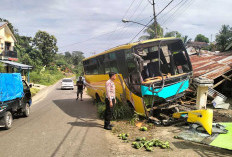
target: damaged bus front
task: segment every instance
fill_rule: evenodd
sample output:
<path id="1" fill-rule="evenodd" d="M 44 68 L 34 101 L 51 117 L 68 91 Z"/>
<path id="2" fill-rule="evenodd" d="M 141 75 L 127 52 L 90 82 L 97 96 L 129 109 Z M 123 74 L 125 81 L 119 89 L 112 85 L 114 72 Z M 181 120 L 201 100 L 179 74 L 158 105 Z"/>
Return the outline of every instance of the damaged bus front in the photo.
<path id="1" fill-rule="evenodd" d="M 133 60 L 135 61 L 137 66 L 135 71 L 129 74 L 129 87 L 132 92 L 136 93 L 142 97 L 144 101 L 144 106 L 147 116 L 154 116 L 160 118 L 161 114 L 161 111 L 165 111 L 165 109 L 173 109 L 175 100 L 183 96 L 186 89 L 188 89 L 190 77 L 192 76 L 192 66 L 189 57 L 182 40 L 178 39 L 164 39 L 160 40 L 151 42 L 141 43 L 132 47 Z"/>

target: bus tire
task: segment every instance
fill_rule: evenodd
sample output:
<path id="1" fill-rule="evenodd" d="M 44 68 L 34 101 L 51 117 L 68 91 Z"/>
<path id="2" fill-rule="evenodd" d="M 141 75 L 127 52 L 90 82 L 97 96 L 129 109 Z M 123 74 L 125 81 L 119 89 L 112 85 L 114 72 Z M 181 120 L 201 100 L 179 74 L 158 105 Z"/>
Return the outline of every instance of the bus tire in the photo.
<path id="1" fill-rule="evenodd" d="M 7 111 L 4 116 L 3 119 L 5 127 L 6 130 L 10 129 L 12 127 L 13 119 L 12 115 L 10 111 Z"/>
<path id="2" fill-rule="evenodd" d="M 28 117 L 29 117 L 30 113 L 30 107 L 28 103 L 24 106 L 23 111 L 23 116 Z"/>

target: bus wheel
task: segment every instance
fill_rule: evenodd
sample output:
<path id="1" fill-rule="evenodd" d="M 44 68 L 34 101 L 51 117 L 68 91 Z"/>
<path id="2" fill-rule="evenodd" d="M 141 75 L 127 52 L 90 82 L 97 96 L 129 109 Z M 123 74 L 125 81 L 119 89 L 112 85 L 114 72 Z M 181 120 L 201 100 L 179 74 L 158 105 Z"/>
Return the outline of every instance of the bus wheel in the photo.
<path id="1" fill-rule="evenodd" d="M 12 127 L 13 119 L 11 112 L 7 111 L 4 116 L 4 119 L 5 129 L 7 129 L 7 130 L 11 128 Z"/>
<path id="2" fill-rule="evenodd" d="M 101 102 L 101 100 L 98 94 L 96 94 L 96 101 L 97 103 Z"/>
<path id="3" fill-rule="evenodd" d="M 30 115 L 30 107 L 28 103 L 27 103 L 23 109 L 23 114 L 26 118 L 27 117 Z"/>

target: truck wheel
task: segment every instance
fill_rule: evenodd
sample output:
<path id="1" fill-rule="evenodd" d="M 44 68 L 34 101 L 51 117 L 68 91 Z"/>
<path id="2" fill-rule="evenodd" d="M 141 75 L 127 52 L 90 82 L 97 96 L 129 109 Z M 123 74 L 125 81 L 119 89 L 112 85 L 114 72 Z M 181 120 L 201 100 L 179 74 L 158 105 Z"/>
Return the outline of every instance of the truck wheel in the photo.
<path id="1" fill-rule="evenodd" d="M 26 118 L 27 117 L 30 115 L 30 107 L 28 103 L 27 103 L 23 109 L 23 114 Z"/>
<path id="2" fill-rule="evenodd" d="M 11 128 L 12 127 L 13 119 L 11 112 L 7 111 L 4 116 L 5 129 L 7 129 L 7 130 Z"/>

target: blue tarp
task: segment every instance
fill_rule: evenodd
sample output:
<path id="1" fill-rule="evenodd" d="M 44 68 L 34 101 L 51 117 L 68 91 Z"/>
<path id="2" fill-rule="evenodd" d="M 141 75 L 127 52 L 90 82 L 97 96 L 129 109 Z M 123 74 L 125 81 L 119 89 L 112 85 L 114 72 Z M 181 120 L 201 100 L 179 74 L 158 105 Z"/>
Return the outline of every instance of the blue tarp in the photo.
<path id="1" fill-rule="evenodd" d="M 2 102 L 9 101 L 14 99 L 23 97 L 24 93 L 23 91 L 23 87 L 21 75 L 20 73 L 0 73 L 0 102 Z"/>

